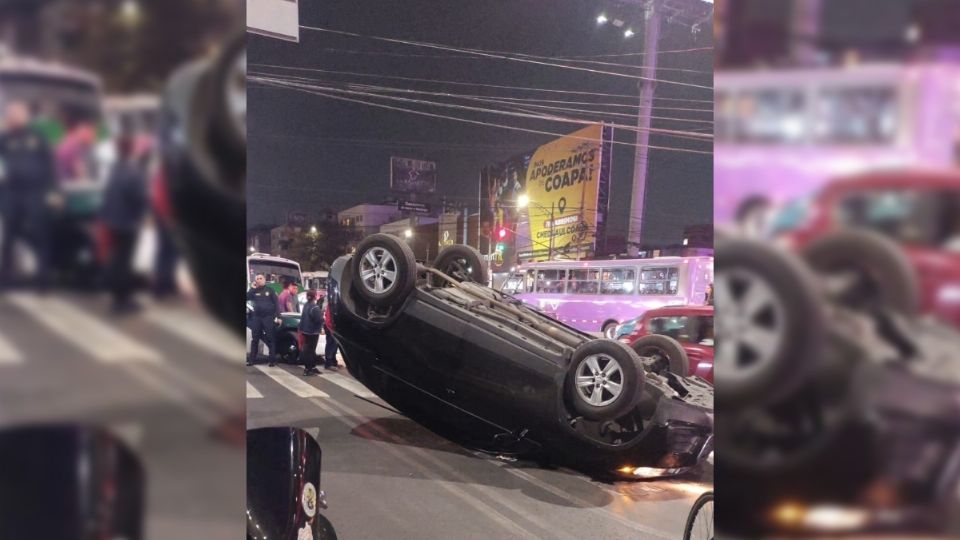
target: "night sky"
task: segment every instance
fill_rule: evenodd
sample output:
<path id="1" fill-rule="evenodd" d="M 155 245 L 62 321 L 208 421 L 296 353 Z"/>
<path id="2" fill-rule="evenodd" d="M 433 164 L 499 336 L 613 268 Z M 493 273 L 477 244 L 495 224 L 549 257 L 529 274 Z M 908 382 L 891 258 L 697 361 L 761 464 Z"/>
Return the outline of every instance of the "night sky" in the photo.
<path id="1" fill-rule="evenodd" d="M 535 148 L 554 137 L 413 115 L 253 84 L 248 87 L 248 225 L 281 223 L 288 211 L 304 212 L 312 216 L 325 207 L 338 210 L 364 202 L 379 202 L 389 195 L 389 156 L 396 155 L 437 161 L 440 192 L 449 200 L 464 202 L 476 210 L 479 168 Z M 628 40 L 614 27 L 598 28 L 595 19 L 599 12 L 615 7 L 614 3 L 573 0 L 546 2 L 325 0 L 300 0 L 300 24 L 373 35 L 466 47 L 555 57 L 639 52 L 643 49 L 642 16 L 637 7 L 622 13 L 638 34 Z M 495 59 L 435 58 L 454 53 L 302 30 L 299 45 L 250 34 L 248 64 L 251 75 L 264 72 L 311 77 L 318 80 L 361 83 L 459 94 L 508 96 L 577 101 L 636 103 L 636 99 L 554 94 L 281 70 L 255 65 L 293 66 L 440 80 L 637 95 L 637 80 Z M 679 243 L 685 226 L 712 220 L 712 155 L 652 150 L 648 180 L 644 242 L 650 244 Z M 626 235 L 633 169 L 633 146 L 614 145 L 609 235 Z M 697 72 L 661 71 L 658 78 L 712 86 L 712 50 L 660 55 L 660 67 L 689 69 Z M 576 125 L 398 103 L 382 102 L 448 115 L 559 133 L 576 131 Z M 710 30 L 693 35 L 688 27 L 663 22 L 660 49 L 670 50 L 713 46 Z M 697 108 L 712 111 L 711 103 L 694 101 L 658 101 L 654 116 L 711 120 L 713 114 L 671 110 L 666 108 Z M 712 100 L 711 90 L 659 84 L 656 97 L 692 100 Z M 651 136 L 650 145 L 710 151 L 711 145 L 675 137 Z M 712 131 L 712 125 L 655 119 L 653 128 Z M 598 59 L 639 66 L 641 56 Z M 615 139 L 633 143 L 634 132 L 620 130 Z M 607 66 L 590 67 L 639 74 L 639 70 Z M 416 56 L 394 56 L 349 53 L 344 51 L 379 52 Z M 636 125 L 635 119 L 621 117 L 617 122 Z M 586 109 L 590 105 L 559 105 Z"/>

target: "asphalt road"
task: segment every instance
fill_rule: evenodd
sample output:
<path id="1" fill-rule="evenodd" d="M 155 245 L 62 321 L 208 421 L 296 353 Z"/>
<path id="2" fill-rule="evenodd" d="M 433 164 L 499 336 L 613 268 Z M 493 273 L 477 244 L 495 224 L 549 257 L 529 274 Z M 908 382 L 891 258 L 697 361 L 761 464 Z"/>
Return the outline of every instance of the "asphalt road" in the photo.
<path id="1" fill-rule="evenodd" d="M 695 477 L 653 481 L 603 483 L 571 470 L 546 469 L 532 463 L 508 460 L 470 450 L 441 437 L 392 410 L 342 370 L 317 377 L 301 378 L 302 367 L 282 365 L 272 368 L 263 365 L 247 368 L 247 427 L 300 426 L 316 437 L 322 448 L 321 488 L 327 493 L 330 508 L 324 512 L 342 539 L 384 538 L 399 539 L 546 538 L 568 540 L 588 538 L 613 539 L 680 538 L 688 511 L 698 495 L 711 487 L 712 473 L 706 470 Z"/>
<path id="2" fill-rule="evenodd" d="M 242 433 L 244 370 L 243 342 L 206 317 L 198 307 L 182 302 L 152 306 L 135 315 L 117 319 L 108 313 L 106 298 L 55 293 L 43 296 L 27 293 L 0 295 L 0 428 L 32 423 L 81 422 L 104 426 L 126 440 L 144 461 L 147 473 L 146 539 L 195 538 L 234 540 L 243 537 L 245 470 L 242 443 L 222 435 L 223 423 L 232 417 L 242 419 L 233 430 Z"/>

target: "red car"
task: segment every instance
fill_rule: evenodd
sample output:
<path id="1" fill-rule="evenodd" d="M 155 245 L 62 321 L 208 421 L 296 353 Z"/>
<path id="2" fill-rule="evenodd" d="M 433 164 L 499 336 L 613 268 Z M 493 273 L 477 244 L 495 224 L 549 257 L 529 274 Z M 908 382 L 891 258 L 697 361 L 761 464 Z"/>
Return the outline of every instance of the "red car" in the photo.
<path id="1" fill-rule="evenodd" d="M 683 375 L 697 375 L 713 384 L 714 346 L 714 305 L 687 305 L 666 307 L 648 310 L 641 316 L 619 325 L 615 332 L 615 339 L 632 346 L 643 359 L 651 359 L 647 366 L 651 370 L 669 369 L 673 373 Z"/>
<path id="2" fill-rule="evenodd" d="M 792 248 L 803 252 L 818 269 L 848 270 L 857 265 L 863 275 L 846 293 L 850 301 L 878 298 L 910 311 L 934 314 L 950 324 L 960 327 L 960 171 L 917 171 L 913 170 L 864 174 L 833 182 L 810 201 L 800 221 L 781 238 Z M 873 265 L 870 261 L 883 242 L 869 240 L 870 231 L 875 236 L 883 236 L 901 246 L 902 269 L 892 265 Z M 824 236 L 846 229 L 848 234 L 831 234 L 829 240 Z"/>

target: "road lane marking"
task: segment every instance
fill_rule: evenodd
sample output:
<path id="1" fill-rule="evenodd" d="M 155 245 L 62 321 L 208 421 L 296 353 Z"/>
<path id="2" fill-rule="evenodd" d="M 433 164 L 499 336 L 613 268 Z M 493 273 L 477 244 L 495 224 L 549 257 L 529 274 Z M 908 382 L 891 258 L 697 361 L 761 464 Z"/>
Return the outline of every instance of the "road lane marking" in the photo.
<path id="1" fill-rule="evenodd" d="M 327 371 L 320 379 L 334 384 L 340 387 L 358 397 L 373 400 L 379 400 L 379 397 L 353 378 L 337 373 Z"/>
<path id="2" fill-rule="evenodd" d="M 519 537 L 535 539 L 539 537 L 496 509 L 461 487 L 458 483 L 438 479 L 437 485 L 465 502 L 498 524 L 512 532 L 514 537 Z M 381 436 L 395 441 L 402 440 L 378 427 L 367 418 L 355 411 L 341 404 L 339 409 L 334 407 L 332 403 L 311 399 L 310 401 L 323 410 L 352 429 L 374 430 Z M 425 452 L 414 447 L 407 447 L 412 453 L 416 454 L 416 458 L 411 457 L 398 450 L 394 444 L 387 443 L 382 447 L 412 468 L 416 469 L 427 478 L 435 477 L 436 473 L 422 463 L 431 463 L 438 465 L 440 464 Z M 444 467 L 455 477 L 459 477 L 460 484 L 470 484 L 465 478 L 454 470 Z M 361 425 L 360 419 L 365 421 Z M 348 420 L 345 415 L 352 418 Z"/>
<path id="3" fill-rule="evenodd" d="M 1 334 L 0 335 L 0 365 L 8 365 L 19 364 L 23 362 L 23 355 L 10 341 Z"/>
<path id="4" fill-rule="evenodd" d="M 182 309 L 172 309 L 153 306 L 144 313 L 144 318 L 150 322 L 177 336 L 194 346 L 228 362 L 239 364 L 245 362 L 245 351 L 243 341 L 234 334 L 207 316 Z"/>
<path id="5" fill-rule="evenodd" d="M 325 398 L 330 398 L 328 394 L 311 385 L 305 381 L 279 367 L 270 367 L 261 365 L 255 367 L 282 386 L 299 397 L 304 398 L 320 397 Z"/>
<path id="6" fill-rule="evenodd" d="M 24 293 L 12 293 L 8 295 L 10 301 L 54 333 L 79 348 L 99 362 L 108 364 L 131 363 L 159 363 L 163 357 L 158 352 L 128 337 L 90 313 L 69 302 L 53 296 L 46 296 Z"/>
<path id="7" fill-rule="evenodd" d="M 248 380 L 246 383 L 246 399 L 252 399 L 263 398 L 263 396 Z"/>

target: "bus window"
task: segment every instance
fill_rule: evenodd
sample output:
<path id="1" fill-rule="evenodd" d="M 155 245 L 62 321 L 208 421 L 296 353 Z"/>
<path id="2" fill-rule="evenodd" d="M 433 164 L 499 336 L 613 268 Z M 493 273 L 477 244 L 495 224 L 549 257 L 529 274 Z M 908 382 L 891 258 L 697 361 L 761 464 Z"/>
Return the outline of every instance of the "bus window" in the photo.
<path id="1" fill-rule="evenodd" d="M 741 93 L 738 97 L 736 109 L 740 120 L 736 136 L 739 142 L 755 144 L 789 144 L 802 142 L 806 135 L 806 100 L 801 90 L 793 89 L 764 89 Z"/>
<path id="2" fill-rule="evenodd" d="M 552 270 L 540 270 L 537 274 L 537 292 L 544 293 L 564 293 L 564 281 L 566 270 Z"/>
<path id="3" fill-rule="evenodd" d="M 629 268 L 607 268 L 602 271 L 601 287 L 601 294 L 620 295 L 627 295 L 634 294 L 635 290 L 635 284 L 636 274 L 635 269 Z"/>
<path id="4" fill-rule="evenodd" d="M 898 110 L 897 101 L 897 94 L 894 88 L 877 86 L 860 86 L 843 88 L 824 89 L 818 97 L 816 129 L 816 139 L 819 144 L 886 144 L 892 142 L 896 134 Z"/>
<path id="5" fill-rule="evenodd" d="M 737 121 L 737 116 L 735 106 L 735 101 L 731 92 L 717 90 L 715 94 L 715 136 L 718 141 L 727 142 L 733 138 Z"/>
<path id="6" fill-rule="evenodd" d="M 646 267 L 641 270 L 640 282 L 638 289 L 640 295 L 676 295 L 678 291 L 678 283 L 679 271 L 677 267 Z"/>
<path id="7" fill-rule="evenodd" d="M 567 292 L 571 294 L 599 294 L 599 281 L 600 273 L 599 269 L 571 269 L 569 273 Z"/>

